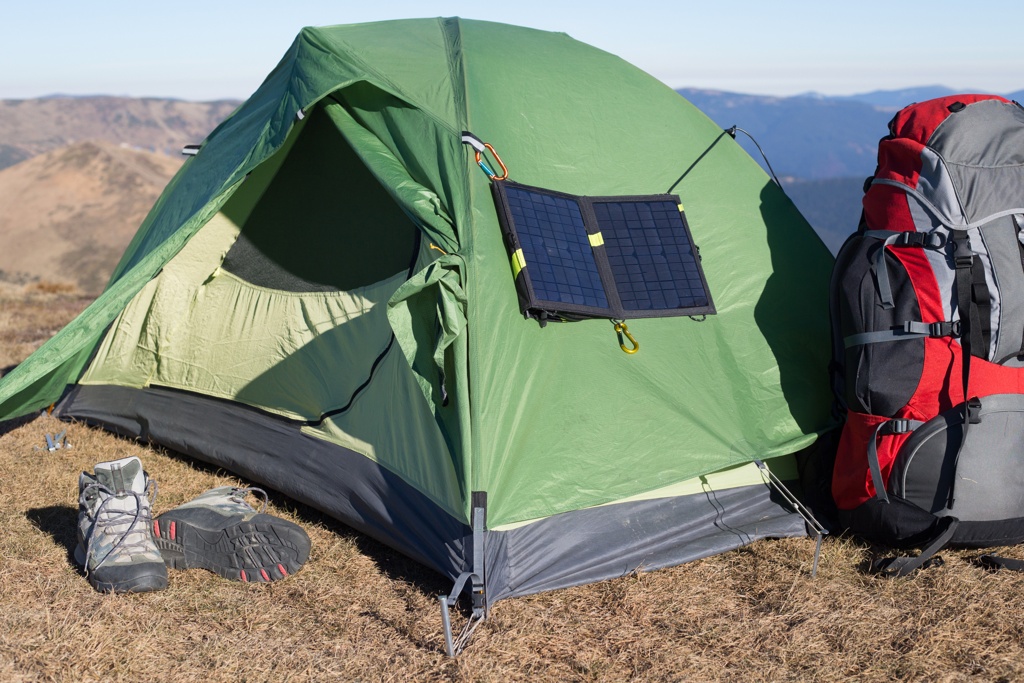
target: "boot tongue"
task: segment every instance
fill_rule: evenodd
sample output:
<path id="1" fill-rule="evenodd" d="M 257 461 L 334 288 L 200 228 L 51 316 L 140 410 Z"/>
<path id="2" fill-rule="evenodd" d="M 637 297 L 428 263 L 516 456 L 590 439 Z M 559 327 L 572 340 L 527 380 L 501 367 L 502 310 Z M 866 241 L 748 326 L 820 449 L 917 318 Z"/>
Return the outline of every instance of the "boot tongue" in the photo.
<path id="1" fill-rule="evenodd" d="M 141 494 L 145 494 L 145 477 L 141 462 L 138 457 L 131 456 L 120 460 L 97 464 L 94 468 L 94 474 L 97 480 L 116 494 L 124 493 L 129 491 Z"/>

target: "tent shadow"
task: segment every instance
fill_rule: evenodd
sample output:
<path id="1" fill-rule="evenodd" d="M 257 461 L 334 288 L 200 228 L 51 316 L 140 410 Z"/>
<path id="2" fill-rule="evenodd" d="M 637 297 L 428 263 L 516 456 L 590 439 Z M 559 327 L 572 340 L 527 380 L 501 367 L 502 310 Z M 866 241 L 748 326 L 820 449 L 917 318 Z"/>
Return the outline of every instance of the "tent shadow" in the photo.
<path id="1" fill-rule="evenodd" d="M 772 271 L 755 306 L 754 317 L 777 362 L 782 391 L 793 418 L 803 433 L 810 434 L 836 421 L 829 418 L 832 402 L 828 372 L 831 355 L 831 335 L 829 322 L 828 289 L 834 260 L 826 246 L 811 229 L 801 230 L 806 239 L 793 239 L 793 230 L 804 226 L 805 221 L 788 197 L 769 180 L 761 191 L 761 212 L 765 226 Z M 818 346 L 809 346 L 806 340 L 818 340 Z M 797 301 L 809 302 L 799 307 L 793 304 Z"/>
<path id="2" fill-rule="evenodd" d="M 40 416 L 34 412 L 27 415 L 4 421 L 0 421 L 0 437 L 1 437 L 21 427 L 34 421 Z"/>
<path id="3" fill-rule="evenodd" d="M 369 558 L 381 573 L 391 581 L 409 584 L 426 595 L 437 595 L 448 592 L 452 588 L 449 580 L 420 563 L 310 506 L 297 502 L 278 492 L 267 489 L 268 497 L 275 507 L 287 509 L 294 513 L 304 525 L 321 527 L 334 535 L 351 541 L 361 554 Z"/>
<path id="4" fill-rule="evenodd" d="M 74 551 L 77 544 L 77 528 L 78 512 L 77 508 L 67 505 L 54 505 L 45 507 L 29 509 L 26 513 L 26 517 L 35 527 L 51 536 L 54 542 L 66 550 L 68 563 L 77 569 L 81 573 L 82 571 L 74 557 Z"/>
<path id="5" fill-rule="evenodd" d="M 716 491 L 711 487 L 706 476 L 701 475 L 699 479 L 706 499 L 715 511 L 716 515 L 713 523 L 716 528 L 736 536 L 740 547 L 749 544 L 753 540 L 747 532 L 741 529 L 736 528 L 728 524 L 725 519 L 728 511 L 724 504 L 719 501 Z M 770 494 L 774 496 L 775 492 L 773 490 Z"/>

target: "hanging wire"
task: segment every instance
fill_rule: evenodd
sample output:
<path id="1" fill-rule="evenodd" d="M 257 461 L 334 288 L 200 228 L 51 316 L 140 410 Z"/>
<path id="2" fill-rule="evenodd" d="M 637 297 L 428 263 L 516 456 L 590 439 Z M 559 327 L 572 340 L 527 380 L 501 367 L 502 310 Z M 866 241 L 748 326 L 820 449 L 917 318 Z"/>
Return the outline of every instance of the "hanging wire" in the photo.
<path id="1" fill-rule="evenodd" d="M 754 137 L 747 131 L 735 125 L 724 130 L 735 140 L 737 132 L 742 132 L 750 139 L 759 151 L 767 166 L 771 176 L 776 184 L 781 188 L 781 183 L 774 171 L 764 151 Z"/>

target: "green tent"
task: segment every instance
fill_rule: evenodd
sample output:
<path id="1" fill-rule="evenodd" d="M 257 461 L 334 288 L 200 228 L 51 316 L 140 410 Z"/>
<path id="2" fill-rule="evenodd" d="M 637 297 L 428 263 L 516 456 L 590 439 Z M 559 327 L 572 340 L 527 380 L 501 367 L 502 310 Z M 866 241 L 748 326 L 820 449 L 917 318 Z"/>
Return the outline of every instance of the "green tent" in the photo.
<path id="1" fill-rule="evenodd" d="M 209 136 L 173 179 L 132 241 L 102 297 L 0 382 L 0 415 L 11 418 L 57 402 L 57 414 L 158 443 L 222 467 L 314 506 L 455 580 L 472 571 L 471 584 L 488 605 L 500 599 L 686 562 L 764 538 L 805 534 L 802 518 L 780 504 L 753 461 L 763 459 L 781 479 L 795 479 L 795 455 L 829 428 L 827 285 L 832 257 L 784 194 L 726 133 L 675 92 L 622 60 L 560 34 L 461 19 L 430 19 L 305 29 L 255 94 Z M 524 272 L 547 300 L 560 296 L 558 276 L 541 273 L 535 254 L 514 248 L 507 231 L 546 196 L 585 206 L 678 201 L 692 240 L 688 268 L 704 271 L 706 307 L 668 307 L 625 321 L 640 351 L 603 315 L 523 315 Z M 593 248 L 577 252 L 567 270 L 590 268 L 598 253 L 631 263 L 614 244 L 602 246 L 590 220 L 585 234 Z M 492 179 L 499 161 L 463 131 L 491 144 L 509 170 L 509 180 Z M 527 209 L 508 208 L 515 187 L 524 193 Z M 651 288 L 643 265 L 623 267 Z M 657 247 L 644 252 L 654 273 Z"/>

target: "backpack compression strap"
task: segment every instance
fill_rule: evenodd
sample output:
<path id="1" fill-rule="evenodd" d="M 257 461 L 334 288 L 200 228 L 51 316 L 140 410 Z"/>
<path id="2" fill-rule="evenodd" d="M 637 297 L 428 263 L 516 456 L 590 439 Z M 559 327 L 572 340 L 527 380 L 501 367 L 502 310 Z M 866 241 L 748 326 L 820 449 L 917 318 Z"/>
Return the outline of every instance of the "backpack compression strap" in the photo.
<path id="1" fill-rule="evenodd" d="M 877 450 L 877 440 L 879 436 L 904 434 L 915 430 L 924 424 L 924 422 L 906 419 L 893 419 L 878 425 L 873 436 L 868 445 L 867 458 L 872 481 L 875 491 L 875 498 L 887 504 L 889 501 L 881 471 Z"/>
<path id="2" fill-rule="evenodd" d="M 971 402 L 969 398 L 969 381 L 972 350 L 972 332 L 979 323 L 977 310 L 971 306 L 971 293 L 975 255 L 971 248 L 969 237 L 967 231 L 953 230 L 955 277 L 957 293 L 957 300 L 962 332 L 960 339 L 961 348 L 962 384 L 964 403 L 964 418 L 960 445 L 954 458 L 953 472 L 957 471 L 958 460 L 966 441 L 969 425 L 971 421 Z M 956 476 L 951 480 L 947 502 L 947 509 L 952 509 L 955 501 L 955 490 Z"/>
<path id="3" fill-rule="evenodd" d="M 909 321 L 885 330 L 867 332 L 850 335 L 843 339 L 846 348 L 860 345 L 921 338 L 960 337 L 960 321 L 952 321 L 928 323 L 916 321 Z"/>
<path id="4" fill-rule="evenodd" d="M 871 566 L 871 573 L 875 573 L 888 578 L 903 577 L 920 568 L 930 566 L 934 563 L 933 556 L 944 547 L 952 538 L 959 524 L 959 520 L 953 517 L 944 517 L 940 523 L 941 530 L 921 552 L 917 557 L 899 557 L 881 558 L 873 562 Z"/>
<path id="5" fill-rule="evenodd" d="M 1000 557 L 992 554 L 985 554 L 977 557 L 977 562 L 986 568 L 994 570 L 1003 569 L 1019 572 L 1024 572 L 1024 560 Z"/>

